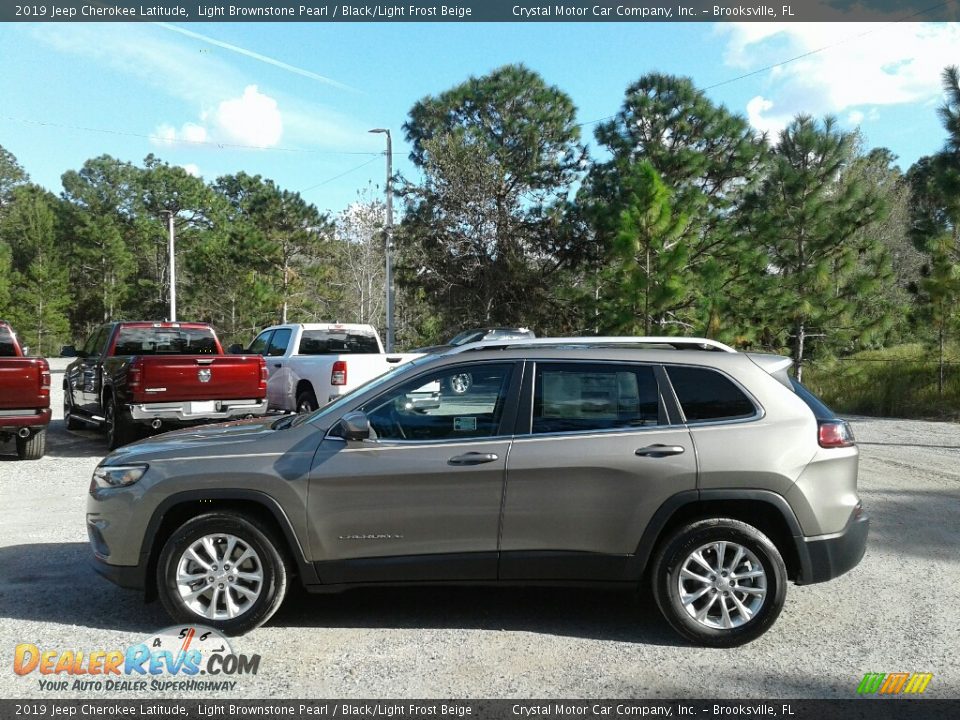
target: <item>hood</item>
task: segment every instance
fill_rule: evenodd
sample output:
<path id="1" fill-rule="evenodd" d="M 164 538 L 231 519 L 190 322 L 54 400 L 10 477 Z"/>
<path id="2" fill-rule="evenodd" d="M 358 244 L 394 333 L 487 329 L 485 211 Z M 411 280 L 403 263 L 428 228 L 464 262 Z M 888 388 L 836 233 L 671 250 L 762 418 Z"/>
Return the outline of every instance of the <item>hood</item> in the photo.
<path id="1" fill-rule="evenodd" d="M 273 425 L 282 417 L 272 417 L 228 422 L 183 429 L 160 434 L 117 449 L 104 460 L 103 464 L 114 465 L 168 455 L 180 456 L 187 455 L 204 455 L 209 447 L 216 446 L 217 453 L 242 454 L 259 452 L 260 442 L 287 431 L 273 429 Z"/>

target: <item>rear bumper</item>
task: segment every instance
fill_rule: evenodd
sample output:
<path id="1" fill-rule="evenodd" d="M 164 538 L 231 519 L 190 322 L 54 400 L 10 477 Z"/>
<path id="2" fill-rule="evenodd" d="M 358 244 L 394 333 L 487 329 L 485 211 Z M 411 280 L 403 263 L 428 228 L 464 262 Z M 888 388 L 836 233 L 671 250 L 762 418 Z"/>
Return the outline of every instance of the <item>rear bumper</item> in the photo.
<path id="1" fill-rule="evenodd" d="M 866 545 L 869 529 L 869 518 L 865 513 L 851 518 L 844 530 L 833 535 L 802 538 L 801 551 L 806 557 L 798 584 L 812 584 L 826 581 L 844 574 L 859 564 L 865 553 Z"/>
<path id="2" fill-rule="evenodd" d="M 50 408 L 45 408 L 41 409 L 29 409 L 6 411 L 0 411 L 0 432 L 6 432 L 15 431 L 25 427 L 37 429 L 41 429 L 47 426 L 51 422 L 52 413 Z M 12 413 L 10 415 L 4 414 L 8 412 Z"/>
<path id="3" fill-rule="evenodd" d="M 260 416 L 266 414 L 269 402 L 265 399 L 258 399 L 215 400 L 213 409 L 198 407 L 197 402 L 145 403 L 132 404 L 128 406 L 133 420 L 139 422 L 150 422 L 154 420 L 187 424 L 236 419 L 252 416 Z"/>

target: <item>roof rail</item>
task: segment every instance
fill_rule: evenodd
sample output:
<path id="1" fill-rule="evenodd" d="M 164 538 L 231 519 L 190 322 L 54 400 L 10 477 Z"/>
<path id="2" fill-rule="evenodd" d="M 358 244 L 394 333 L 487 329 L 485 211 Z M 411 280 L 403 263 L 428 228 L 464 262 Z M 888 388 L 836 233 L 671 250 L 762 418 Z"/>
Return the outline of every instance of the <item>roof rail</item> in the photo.
<path id="1" fill-rule="evenodd" d="M 604 337 L 588 336 L 580 337 L 563 337 L 507 340 L 493 340 L 479 341 L 454 347 L 445 354 L 456 354 L 468 351 L 525 347 L 551 347 L 560 348 L 579 347 L 667 345 L 675 349 L 683 349 L 733 353 L 737 352 L 734 348 L 712 339 L 696 337 L 653 336 Z"/>

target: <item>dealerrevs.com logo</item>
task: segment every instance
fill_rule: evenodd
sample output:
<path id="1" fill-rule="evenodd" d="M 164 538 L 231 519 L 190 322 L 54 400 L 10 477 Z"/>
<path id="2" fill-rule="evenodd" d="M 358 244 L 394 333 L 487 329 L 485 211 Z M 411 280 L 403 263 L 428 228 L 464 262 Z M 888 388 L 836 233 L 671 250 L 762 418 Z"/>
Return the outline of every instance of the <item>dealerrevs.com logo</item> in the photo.
<path id="1" fill-rule="evenodd" d="M 118 691 L 123 692 L 156 691 L 231 691 L 237 686 L 234 677 L 257 675 L 262 657 L 236 653 L 226 638 L 215 630 L 202 626 L 168 627 L 125 649 L 100 649 L 86 650 L 43 648 L 31 643 L 20 643 L 15 647 L 13 669 L 16 674 L 22 676 L 36 675 L 39 689 L 45 691 Z"/>

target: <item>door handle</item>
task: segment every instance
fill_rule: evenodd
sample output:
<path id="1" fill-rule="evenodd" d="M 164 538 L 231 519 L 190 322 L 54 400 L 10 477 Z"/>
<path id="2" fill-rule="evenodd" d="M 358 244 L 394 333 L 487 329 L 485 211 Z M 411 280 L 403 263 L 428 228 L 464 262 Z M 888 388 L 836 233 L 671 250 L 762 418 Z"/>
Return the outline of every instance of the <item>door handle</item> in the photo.
<path id="1" fill-rule="evenodd" d="M 684 447 L 671 445 L 655 444 L 646 447 L 640 448 L 635 451 L 635 456 L 657 458 L 681 454 L 685 451 Z"/>
<path id="2" fill-rule="evenodd" d="M 492 462 L 498 460 L 498 455 L 491 453 L 483 453 L 472 452 L 453 457 L 448 460 L 448 464 L 453 465 L 460 466 L 477 465 Z"/>
<path id="3" fill-rule="evenodd" d="M 282 368 L 282 363 L 273 363 L 273 367 L 278 368 Z"/>

